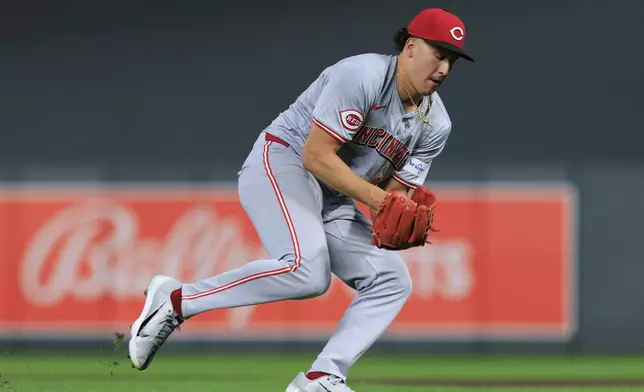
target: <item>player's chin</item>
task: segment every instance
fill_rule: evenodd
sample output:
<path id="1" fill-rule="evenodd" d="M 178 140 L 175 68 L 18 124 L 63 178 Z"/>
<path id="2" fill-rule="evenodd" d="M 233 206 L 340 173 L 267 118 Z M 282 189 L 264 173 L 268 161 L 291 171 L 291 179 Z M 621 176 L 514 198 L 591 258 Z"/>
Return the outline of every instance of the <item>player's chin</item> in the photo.
<path id="1" fill-rule="evenodd" d="M 422 94 L 422 95 L 426 95 L 425 96 L 433 94 L 437 89 L 437 87 L 433 87 L 435 88 L 429 88 L 425 90 Z"/>

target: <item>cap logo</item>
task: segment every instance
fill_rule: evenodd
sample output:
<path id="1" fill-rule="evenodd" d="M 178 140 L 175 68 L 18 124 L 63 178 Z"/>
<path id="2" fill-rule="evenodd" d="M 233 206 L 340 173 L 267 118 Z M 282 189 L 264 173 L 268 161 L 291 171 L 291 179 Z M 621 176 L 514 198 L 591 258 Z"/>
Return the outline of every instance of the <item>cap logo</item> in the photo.
<path id="1" fill-rule="evenodd" d="M 457 27 L 452 28 L 450 31 L 450 33 L 455 40 L 460 41 L 464 38 L 464 32 L 462 28 L 457 26 Z"/>

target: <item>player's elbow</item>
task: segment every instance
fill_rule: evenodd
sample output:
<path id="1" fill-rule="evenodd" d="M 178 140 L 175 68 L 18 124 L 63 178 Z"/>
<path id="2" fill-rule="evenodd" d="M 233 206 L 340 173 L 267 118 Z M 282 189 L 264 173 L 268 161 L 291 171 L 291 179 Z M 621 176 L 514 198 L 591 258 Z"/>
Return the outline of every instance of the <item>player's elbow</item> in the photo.
<path id="1" fill-rule="evenodd" d="M 309 144 L 305 144 L 302 154 L 302 162 L 305 169 L 310 172 L 316 174 L 320 169 L 320 168 L 328 157 L 325 156 L 325 152 L 321 149 L 316 147 Z"/>
<path id="2" fill-rule="evenodd" d="M 305 145 L 302 151 L 302 163 L 304 168 L 309 171 L 313 171 L 311 170 L 315 165 L 315 159 L 313 155 L 310 151 Z"/>
<path id="3" fill-rule="evenodd" d="M 333 159 L 341 145 L 338 141 L 316 125 L 313 124 L 310 132 L 303 146 L 302 155 L 303 164 L 304 168 L 314 174 L 317 174 L 325 169 Z"/>

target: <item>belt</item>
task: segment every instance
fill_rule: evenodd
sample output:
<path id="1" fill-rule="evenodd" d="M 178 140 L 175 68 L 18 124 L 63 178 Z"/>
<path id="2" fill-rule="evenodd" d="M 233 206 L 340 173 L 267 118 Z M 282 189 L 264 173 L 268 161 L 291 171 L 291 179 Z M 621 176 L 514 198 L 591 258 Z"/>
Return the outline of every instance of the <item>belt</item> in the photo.
<path id="1" fill-rule="evenodd" d="M 271 141 L 276 142 L 285 146 L 285 147 L 289 147 L 291 145 L 285 141 L 278 137 L 268 133 L 265 133 L 265 140 L 267 141 Z"/>

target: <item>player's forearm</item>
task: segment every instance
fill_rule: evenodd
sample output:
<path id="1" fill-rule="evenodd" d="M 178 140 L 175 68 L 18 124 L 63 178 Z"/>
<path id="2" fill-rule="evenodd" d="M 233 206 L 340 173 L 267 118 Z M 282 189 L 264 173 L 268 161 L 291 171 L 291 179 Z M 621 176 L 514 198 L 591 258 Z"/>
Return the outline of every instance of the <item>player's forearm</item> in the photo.
<path id="1" fill-rule="evenodd" d="M 310 153 L 304 155 L 303 160 L 304 167 L 320 180 L 329 186 L 353 199 L 361 202 L 373 209 L 377 209 L 387 195 L 386 191 L 371 184 L 355 174 L 351 170 L 339 157 L 334 151 L 327 153 Z"/>

